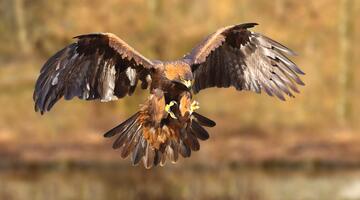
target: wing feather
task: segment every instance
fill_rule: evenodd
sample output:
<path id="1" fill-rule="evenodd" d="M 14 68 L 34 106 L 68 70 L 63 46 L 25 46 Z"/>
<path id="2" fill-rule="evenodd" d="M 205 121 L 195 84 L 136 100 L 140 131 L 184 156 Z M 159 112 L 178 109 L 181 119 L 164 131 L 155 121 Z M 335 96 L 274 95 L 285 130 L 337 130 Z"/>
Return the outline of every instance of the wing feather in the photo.
<path id="1" fill-rule="evenodd" d="M 286 57 L 287 55 L 292 56 L 297 54 L 283 45 L 263 35 L 249 31 L 248 29 L 254 27 L 256 23 L 243 24 L 225 27 L 220 29 L 206 38 L 189 53 L 184 57 L 191 65 L 195 80 L 193 90 L 196 93 L 203 89 L 211 87 L 228 87 L 232 86 L 239 90 L 246 90 L 253 91 L 257 93 L 264 91 L 271 96 L 275 96 L 284 101 L 286 96 L 294 97 L 293 93 L 299 92 L 295 84 L 305 85 L 299 76 L 305 74 L 296 64 Z"/>
<path id="2" fill-rule="evenodd" d="M 109 33 L 95 33 L 91 34 L 76 36 L 77 41 L 69 45 L 52 56 L 44 65 L 37 80 L 33 97 L 35 102 L 35 110 L 43 113 L 50 110 L 57 101 L 63 97 L 67 100 L 77 97 L 87 100 L 99 99 L 102 101 L 108 101 L 117 99 L 133 93 L 139 80 L 146 83 L 145 76 L 149 74 L 149 69 L 153 67 L 153 63 L 136 51 L 122 40 L 113 34 Z"/>

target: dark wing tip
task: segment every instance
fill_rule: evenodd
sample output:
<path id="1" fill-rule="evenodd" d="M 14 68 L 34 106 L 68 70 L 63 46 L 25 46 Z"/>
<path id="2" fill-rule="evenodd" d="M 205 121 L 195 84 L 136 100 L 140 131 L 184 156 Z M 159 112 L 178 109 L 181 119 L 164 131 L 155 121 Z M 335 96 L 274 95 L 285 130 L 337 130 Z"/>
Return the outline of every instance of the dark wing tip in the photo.
<path id="1" fill-rule="evenodd" d="M 38 102 L 35 102 L 34 109 L 35 112 L 40 112 L 41 115 L 45 114 L 43 113 L 45 112 L 41 109 L 40 109 L 38 104 L 36 103 Z"/>
<path id="2" fill-rule="evenodd" d="M 280 96 L 276 96 L 279 98 L 277 99 L 281 99 L 280 100 L 285 102 L 286 100 L 287 99 L 283 96 L 278 97 Z"/>
<path id="3" fill-rule="evenodd" d="M 298 67 L 298 71 L 295 71 L 299 74 L 301 75 L 305 75 L 307 74 Z M 303 85 L 304 85 L 304 84 L 303 83 Z"/>
<path id="4" fill-rule="evenodd" d="M 43 115 L 47 112 L 50 111 L 51 107 L 51 106 L 44 105 L 37 101 L 36 100 L 34 108 L 35 112 L 39 112 L 42 116 Z"/>
<path id="5" fill-rule="evenodd" d="M 41 108 L 38 103 L 39 102 L 35 102 L 34 109 L 35 112 L 39 112 L 41 116 L 42 115 L 45 114 L 45 111 L 42 109 Z"/>
<path id="6" fill-rule="evenodd" d="M 129 127 L 136 122 L 136 120 L 139 114 L 139 112 L 137 112 L 129 118 L 121 123 L 121 124 L 113 128 L 104 134 L 105 139 L 106 138 L 109 138 L 122 132 L 128 129 L 128 127 Z"/>
<path id="7" fill-rule="evenodd" d="M 80 39 L 90 37 L 100 37 L 106 35 L 105 33 L 99 32 L 94 32 L 96 33 L 91 33 L 78 35 L 73 37 L 73 39 Z"/>
<path id="8" fill-rule="evenodd" d="M 252 28 L 260 24 L 252 22 L 250 23 L 246 23 L 240 24 L 235 27 L 239 28 L 246 29 Z"/>
<path id="9" fill-rule="evenodd" d="M 36 92 L 35 90 L 34 92 L 33 98 L 34 102 L 34 111 L 36 112 L 40 112 L 41 116 L 42 115 L 48 110 L 45 108 L 45 104 L 44 100 L 46 99 L 41 100 L 41 97 L 37 96 L 40 94 L 35 94 Z"/>
<path id="10" fill-rule="evenodd" d="M 288 49 L 291 51 L 287 52 L 290 54 L 288 55 L 295 56 L 299 56 L 299 53 L 291 49 Z"/>

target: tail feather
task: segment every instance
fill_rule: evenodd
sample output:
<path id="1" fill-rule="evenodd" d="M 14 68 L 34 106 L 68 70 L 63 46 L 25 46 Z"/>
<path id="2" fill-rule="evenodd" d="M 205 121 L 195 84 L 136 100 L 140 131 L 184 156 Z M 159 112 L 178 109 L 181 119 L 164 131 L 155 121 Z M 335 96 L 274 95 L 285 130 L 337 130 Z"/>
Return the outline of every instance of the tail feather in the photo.
<path id="1" fill-rule="evenodd" d="M 173 163 L 175 163 L 177 159 L 175 159 L 174 149 L 169 146 L 167 146 L 165 150 L 165 159 L 168 160 L 169 160 Z"/>
<path id="2" fill-rule="evenodd" d="M 154 150 L 148 142 L 147 144 L 147 148 L 146 146 L 145 154 L 143 158 L 144 167 L 148 169 L 150 169 L 153 165 L 155 156 L 155 152 Z"/>
<path id="3" fill-rule="evenodd" d="M 141 126 L 136 123 L 136 125 L 132 126 L 131 130 L 129 130 L 128 138 L 124 143 L 123 148 L 121 153 L 121 157 L 124 158 L 128 157 L 128 156 L 134 149 L 136 145 L 140 139 L 140 138 L 142 134 Z"/>
<path id="4" fill-rule="evenodd" d="M 192 132 L 188 132 L 187 136 L 184 141 L 190 148 L 191 150 L 196 151 L 200 150 L 200 146 L 199 142 L 196 137 Z"/>
<path id="5" fill-rule="evenodd" d="M 132 163 L 133 165 L 137 165 L 141 160 L 141 159 L 144 155 L 146 146 L 147 145 L 147 141 L 142 137 L 140 137 L 140 139 L 136 146 L 132 155 Z"/>
<path id="6" fill-rule="evenodd" d="M 117 136 L 113 144 L 113 149 L 120 149 L 120 155 L 123 159 L 130 155 L 132 164 L 137 165 L 142 161 L 145 168 L 150 168 L 159 165 L 163 167 L 168 159 L 173 163 L 177 162 L 180 154 L 183 158 L 191 157 L 191 151 L 198 151 L 200 148 L 199 140 L 205 140 L 209 138 L 209 134 L 202 126 L 210 127 L 215 126 L 215 122 L 197 113 L 193 113 L 193 118 L 187 128 L 181 129 L 180 133 L 176 138 L 171 137 L 167 138 L 164 143 L 160 143 L 160 146 L 155 147 L 151 140 L 149 140 L 149 134 L 153 134 L 157 133 L 154 128 L 144 129 L 145 125 L 142 122 L 142 115 L 138 112 L 116 127 L 104 134 L 105 137 Z M 145 130 L 150 131 L 145 134 Z M 155 139 L 158 136 L 154 135 Z M 166 130 L 169 130 L 167 126 Z"/>
<path id="7" fill-rule="evenodd" d="M 162 152 L 160 150 L 156 150 L 155 153 L 154 162 L 154 166 L 160 165 L 159 164 L 161 161 L 162 156 Z"/>
<path id="8" fill-rule="evenodd" d="M 201 140 L 207 140 L 209 137 L 209 135 L 207 131 L 195 121 L 193 121 L 191 125 L 191 130 L 194 134 L 195 136 Z"/>
<path id="9" fill-rule="evenodd" d="M 119 125 L 110 130 L 104 134 L 104 137 L 108 138 L 120 133 L 123 133 L 125 129 L 127 129 L 130 125 L 134 123 L 134 122 L 137 118 L 139 114 L 140 113 L 135 113 L 135 114 L 123 122 Z"/>
<path id="10" fill-rule="evenodd" d="M 121 147 L 128 137 L 127 136 L 125 133 L 121 134 L 114 142 L 112 147 L 114 148 L 112 149 L 117 149 Z"/>
<path id="11" fill-rule="evenodd" d="M 121 147 L 122 146 L 131 139 L 133 135 L 138 128 L 138 126 L 136 122 L 136 119 L 133 120 L 135 121 L 129 121 L 130 124 L 125 124 L 125 128 L 123 129 L 118 137 L 113 144 L 113 148 L 116 149 Z"/>
<path id="12" fill-rule="evenodd" d="M 200 125 L 208 127 L 213 127 L 217 124 L 215 122 L 208 118 L 198 113 L 194 112 L 192 114 L 196 119 L 196 120 Z"/>
<path id="13" fill-rule="evenodd" d="M 168 151 L 167 152 L 169 156 L 169 161 L 170 159 L 172 163 L 176 163 L 178 159 L 179 155 L 179 147 L 177 142 L 173 140 L 170 140 L 170 143 L 168 147 Z"/>
<path id="14" fill-rule="evenodd" d="M 180 140 L 179 147 L 179 153 L 185 158 L 190 157 L 191 155 L 191 149 L 182 141 L 184 140 Z"/>
<path id="15" fill-rule="evenodd" d="M 162 153 L 160 164 L 160 166 L 164 166 L 166 163 L 167 158 L 167 154 L 165 152 L 165 148 L 164 151 Z"/>

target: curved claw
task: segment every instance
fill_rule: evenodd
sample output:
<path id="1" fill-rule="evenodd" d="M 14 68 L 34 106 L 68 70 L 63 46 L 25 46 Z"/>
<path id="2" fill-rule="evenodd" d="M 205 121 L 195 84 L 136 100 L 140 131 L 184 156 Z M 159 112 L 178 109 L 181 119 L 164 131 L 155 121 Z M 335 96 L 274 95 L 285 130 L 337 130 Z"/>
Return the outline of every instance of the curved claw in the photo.
<path id="1" fill-rule="evenodd" d="M 194 101 L 193 101 L 190 107 L 190 114 L 191 114 L 196 110 L 200 108 L 199 103 L 200 102 Z"/>
<path id="2" fill-rule="evenodd" d="M 177 119 L 177 118 L 173 112 L 171 111 L 171 107 L 175 105 L 176 104 L 177 106 L 177 102 L 175 101 L 171 101 L 170 103 L 165 105 L 165 110 L 173 119 Z"/>

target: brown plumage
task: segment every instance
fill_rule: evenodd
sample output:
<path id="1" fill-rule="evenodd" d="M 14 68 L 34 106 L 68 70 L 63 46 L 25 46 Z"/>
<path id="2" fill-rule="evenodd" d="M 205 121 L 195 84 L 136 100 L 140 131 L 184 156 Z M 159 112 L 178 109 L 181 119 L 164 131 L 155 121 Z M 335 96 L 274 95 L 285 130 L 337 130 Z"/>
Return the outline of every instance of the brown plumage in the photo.
<path id="1" fill-rule="evenodd" d="M 132 164 L 136 165 L 142 160 L 146 168 L 158 165 L 164 165 L 166 161 L 176 162 L 180 156 L 189 157 L 192 151 L 198 151 L 200 147 L 199 140 L 205 140 L 209 138 L 209 134 L 203 127 L 215 127 L 215 122 L 195 112 L 198 107 L 198 103 L 192 100 L 192 94 L 209 87 L 234 87 L 238 90 L 247 90 L 259 93 L 263 91 L 272 96 L 274 95 L 280 99 L 285 100 L 285 96 L 294 97 L 293 93 L 299 92 L 297 85 L 305 85 L 298 76 L 304 74 L 286 55 L 296 55 L 293 51 L 273 40 L 260 34 L 247 30 L 257 24 L 249 23 L 221 28 L 207 37 L 188 54 L 181 59 L 175 61 L 165 62 L 147 59 L 115 35 L 110 33 L 94 33 L 75 37 L 77 41 L 62 49 L 48 60 L 40 71 L 40 75 L 36 83 L 34 94 L 35 110 L 42 114 L 50 109 L 60 98 L 71 99 L 76 96 L 82 99 L 91 100 L 98 99 L 102 101 L 116 100 L 127 95 L 131 96 L 140 80 L 142 89 L 150 89 L 150 95 L 139 111 L 121 124 L 106 133 L 105 137 L 116 136 L 113 145 L 113 149 L 120 149 L 121 157 L 125 158 L 131 155 Z"/>

